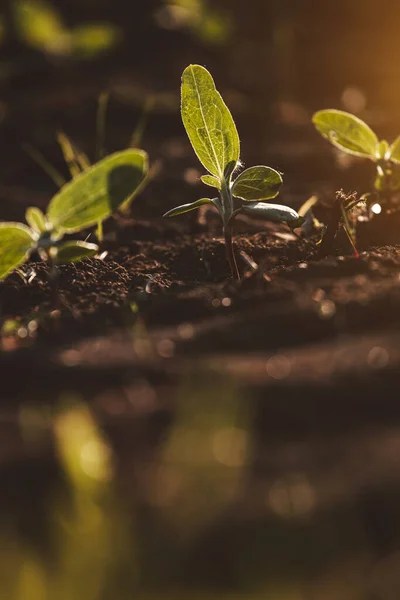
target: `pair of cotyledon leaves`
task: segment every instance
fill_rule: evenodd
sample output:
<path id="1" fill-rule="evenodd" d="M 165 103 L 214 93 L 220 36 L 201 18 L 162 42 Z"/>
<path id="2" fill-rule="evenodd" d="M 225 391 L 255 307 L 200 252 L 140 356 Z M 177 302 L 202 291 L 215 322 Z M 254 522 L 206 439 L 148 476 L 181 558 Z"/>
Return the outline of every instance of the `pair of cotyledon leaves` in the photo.
<path id="1" fill-rule="evenodd" d="M 57 242 L 63 235 L 77 232 L 94 225 L 108 218 L 123 204 L 131 199 L 144 179 L 148 169 L 148 158 L 145 152 L 135 149 L 128 149 L 108 156 L 83 172 L 62 187 L 50 202 L 46 216 L 37 208 L 29 208 L 26 213 L 26 219 L 29 226 L 22 223 L 0 223 L 0 279 L 5 277 L 25 261 L 38 246 L 45 244 L 54 251 L 54 259 L 60 263 L 71 262 L 94 255 L 98 249 L 97 245 L 79 241 Z"/>
<path id="2" fill-rule="evenodd" d="M 216 87 L 211 74 L 201 65 L 189 65 L 182 75 L 181 102 L 182 119 L 190 141 L 198 158 L 209 174 L 201 177 L 203 183 L 220 191 L 227 183 L 231 195 L 244 201 L 255 203 L 241 209 L 251 211 L 259 216 L 272 220 L 288 222 L 298 220 L 298 215 L 294 210 L 284 206 L 256 201 L 275 198 L 278 194 L 282 181 L 281 174 L 272 168 L 264 166 L 256 166 L 246 169 L 232 182 L 232 174 L 239 164 L 240 150 L 240 141 L 234 120 Z M 203 205 L 213 203 L 219 209 L 219 199 L 202 198 L 195 202 L 176 207 L 165 214 L 169 217 L 176 216 L 198 208 Z"/>
<path id="3" fill-rule="evenodd" d="M 319 111 L 313 115 L 313 122 L 318 131 L 336 147 L 349 154 L 370 159 L 375 162 L 382 160 L 391 161 L 400 164 L 400 135 L 391 145 L 385 140 L 379 140 L 374 131 L 363 121 L 357 117 L 349 113 L 343 111 L 332 109 Z"/>

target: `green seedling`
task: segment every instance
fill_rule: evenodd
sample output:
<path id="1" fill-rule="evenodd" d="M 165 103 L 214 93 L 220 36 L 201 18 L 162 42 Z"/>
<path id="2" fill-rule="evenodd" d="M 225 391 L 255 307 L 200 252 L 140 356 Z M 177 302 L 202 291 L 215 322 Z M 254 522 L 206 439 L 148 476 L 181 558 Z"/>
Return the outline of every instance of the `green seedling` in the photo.
<path id="1" fill-rule="evenodd" d="M 74 178 L 91 167 L 91 163 L 87 155 L 81 150 L 77 146 L 63 131 L 57 132 L 57 139 L 65 162 L 71 177 Z M 109 97 L 109 93 L 105 92 L 100 95 L 97 114 L 96 123 L 97 150 L 96 152 L 97 160 L 102 159 L 105 155 L 105 142 L 106 116 Z M 29 155 L 47 174 L 60 189 L 67 181 L 62 174 L 34 147 L 29 144 L 23 144 L 25 150 Z M 118 211 L 125 214 L 129 213 L 132 201 L 145 189 L 149 183 L 157 174 L 159 170 L 159 163 L 156 162 L 149 170 L 146 157 L 145 176 L 135 190 L 119 207 Z M 99 243 L 103 240 L 103 223 L 99 220 L 96 232 Z M 139 142 L 145 126 L 143 117 L 139 123 L 140 135 L 134 136 L 137 142 Z M 136 150 L 138 146 L 132 139 L 129 147 Z"/>
<path id="2" fill-rule="evenodd" d="M 397 167 L 400 163 L 400 135 L 391 145 L 385 140 L 379 140 L 376 134 L 364 121 L 353 115 L 343 111 L 332 109 L 316 112 L 312 119 L 316 128 L 324 138 L 328 139 L 333 145 L 347 154 L 369 159 L 376 164 L 376 175 L 374 187 L 379 203 L 390 201 L 392 193 L 400 189 L 400 171 Z M 363 197 L 368 200 L 369 194 Z"/>
<path id="3" fill-rule="evenodd" d="M 128 149 L 109 156 L 79 174 L 63 186 L 50 202 L 46 215 L 36 207 L 28 208 L 26 212 L 26 225 L 22 223 L 8 222 L 0 223 L 0 279 L 3 279 L 27 260 L 33 252 L 38 252 L 41 258 L 55 265 L 73 262 L 95 255 L 98 251 L 98 246 L 85 241 L 65 240 L 65 235 L 76 233 L 96 225 L 109 217 L 136 192 L 146 175 L 148 164 L 147 154 L 140 150 Z"/>
<path id="4" fill-rule="evenodd" d="M 232 242 L 232 224 L 234 217 L 241 212 L 264 219 L 287 224 L 292 228 L 300 227 L 302 220 L 293 209 L 279 204 L 270 204 L 260 201 L 274 198 L 278 195 L 282 180 L 281 174 L 272 168 L 264 166 L 257 166 L 246 169 L 233 180 L 233 174 L 240 165 L 240 142 L 235 123 L 229 110 L 216 88 L 211 74 L 204 68 L 198 65 L 190 65 L 185 70 L 182 77 L 181 104 L 182 120 L 190 141 L 198 158 L 208 173 L 201 178 L 203 183 L 217 190 L 218 198 L 202 198 L 192 203 L 179 206 L 167 212 L 164 216 L 169 217 L 176 216 L 196 209 L 207 204 L 213 205 L 221 216 L 228 259 L 233 278 L 240 279 Z"/>

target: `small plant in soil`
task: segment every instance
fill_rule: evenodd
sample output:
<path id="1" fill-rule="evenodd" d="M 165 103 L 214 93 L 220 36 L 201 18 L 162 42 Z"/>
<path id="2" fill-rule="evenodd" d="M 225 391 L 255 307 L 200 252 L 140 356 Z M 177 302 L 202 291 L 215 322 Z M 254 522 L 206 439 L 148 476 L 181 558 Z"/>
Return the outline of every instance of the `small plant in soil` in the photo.
<path id="1" fill-rule="evenodd" d="M 313 122 L 316 128 L 323 137 L 327 139 L 337 148 L 350 155 L 366 158 L 374 162 L 376 166 L 376 175 L 374 185 L 374 194 L 365 194 L 362 198 L 370 203 L 376 202 L 380 205 L 390 204 L 394 193 L 400 190 L 400 135 L 391 145 L 385 140 L 379 140 L 376 134 L 364 121 L 353 115 L 343 111 L 332 109 L 317 111 L 313 116 Z"/>
<path id="2" fill-rule="evenodd" d="M 167 212 L 164 216 L 173 217 L 196 209 L 206 204 L 212 204 L 218 211 L 222 220 L 227 255 L 233 278 L 240 279 L 233 247 L 232 234 L 232 224 L 235 216 L 241 212 L 275 222 L 284 223 L 293 229 L 301 225 L 302 220 L 294 210 L 286 206 L 262 202 L 277 197 L 282 181 L 281 174 L 272 168 L 265 166 L 257 166 L 246 169 L 234 179 L 233 174 L 240 166 L 240 141 L 234 120 L 216 87 L 211 74 L 204 68 L 198 65 L 190 65 L 185 70 L 182 77 L 181 100 L 181 111 L 183 123 L 196 155 L 208 173 L 201 178 L 203 183 L 217 190 L 218 198 L 202 198 L 194 202 L 177 207 Z"/>
<path id="3" fill-rule="evenodd" d="M 39 209 L 35 207 L 28 208 L 26 212 L 26 224 L 14 222 L 0 222 L 0 279 L 4 278 L 27 260 L 35 252 L 52 265 L 74 262 L 95 255 L 99 249 L 97 245 L 83 241 L 64 238 L 69 234 L 75 234 L 100 223 L 109 217 L 124 203 L 132 197 L 146 176 L 148 161 L 147 154 L 141 150 L 129 149 L 108 156 L 79 174 L 63 186 L 50 202 L 46 215 Z"/>
<path id="4" fill-rule="evenodd" d="M 318 253 L 320 257 L 325 257 L 335 252 L 335 244 L 340 231 L 343 230 L 345 233 L 355 256 L 358 258 L 359 254 L 354 240 L 355 236 L 355 231 L 350 222 L 349 215 L 360 203 L 360 199 L 356 193 L 346 194 L 341 190 L 336 193 L 335 200 L 326 218 L 323 236 L 318 245 Z"/>

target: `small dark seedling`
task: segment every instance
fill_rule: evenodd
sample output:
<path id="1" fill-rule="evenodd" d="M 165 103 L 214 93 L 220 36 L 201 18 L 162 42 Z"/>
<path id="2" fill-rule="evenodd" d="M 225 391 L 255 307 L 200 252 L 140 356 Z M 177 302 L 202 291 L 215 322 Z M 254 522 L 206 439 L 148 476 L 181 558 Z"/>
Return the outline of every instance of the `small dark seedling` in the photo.
<path id="1" fill-rule="evenodd" d="M 325 257 L 335 252 L 335 244 L 341 229 L 345 232 L 356 258 L 360 257 L 355 242 L 355 232 L 350 222 L 349 215 L 361 202 L 356 193 L 346 194 L 341 190 L 336 193 L 336 198 L 326 219 L 322 240 L 318 244 L 318 253 L 320 257 Z"/>
<path id="2" fill-rule="evenodd" d="M 240 142 L 235 123 L 229 110 L 216 88 L 211 74 L 204 68 L 198 65 L 190 65 L 185 70 L 182 77 L 181 100 L 181 110 L 183 123 L 196 155 L 208 173 L 201 178 L 203 183 L 218 190 L 218 198 L 202 198 L 192 203 L 177 207 L 167 212 L 164 216 L 169 217 L 176 216 L 196 209 L 205 204 L 213 204 L 221 215 L 228 260 L 233 278 L 240 279 L 232 242 L 232 223 L 235 216 L 241 212 L 275 222 L 285 223 L 292 229 L 301 226 L 302 220 L 294 210 L 286 206 L 266 203 L 261 201 L 274 198 L 278 195 L 282 180 L 281 174 L 272 168 L 264 166 L 257 166 L 246 169 L 233 180 L 233 174 L 240 165 Z"/>
<path id="3" fill-rule="evenodd" d="M 0 279 L 3 279 L 27 260 L 33 252 L 38 252 L 42 259 L 48 261 L 53 265 L 73 262 L 95 255 L 99 249 L 97 245 L 84 241 L 64 239 L 65 235 L 76 233 L 100 223 L 109 217 L 125 202 L 129 201 L 145 178 L 148 167 L 148 156 L 143 150 L 128 149 L 110 155 L 79 174 L 63 186 L 50 202 L 46 215 L 39 209 L 35 207 L 28 208 L 26 212 L 27 224 L 11 222 L 0 222 Z"/>
<path id="4" fill-rule="evenodd" d="M 390 202 L 394 192 L 400 190 L 400 144 L 400 135 L 391 145 L 385 140 L 379 140 L 373 130 L 363 121 L 350 113 L 333 109 L 329 109 L 316 112 L 312 119 L 316 128 L 323 137 L 327 139 L 337 148 L 350 155 L 367 158 L 376 164 L 376 175 L 374 187 L 376 202 L 384 204 Z M 374 201 L 370 194 L 364 194 L 363 199 Z M 377 208 L 377 212 L 381 209 Z"/>

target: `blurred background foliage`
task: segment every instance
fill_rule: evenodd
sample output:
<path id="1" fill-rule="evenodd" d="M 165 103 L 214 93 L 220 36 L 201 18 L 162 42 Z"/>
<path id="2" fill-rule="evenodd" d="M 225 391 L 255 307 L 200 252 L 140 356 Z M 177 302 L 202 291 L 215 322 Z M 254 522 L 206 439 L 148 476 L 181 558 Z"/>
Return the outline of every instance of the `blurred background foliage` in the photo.
<path id="1" fill-rule="evenodd" d="M 3 171 L 3 184 L 12 185 L 18 178 L 18 169 L 23 168 L 28 186 L 49 191 L 49 184 L 21 151 L 22 144 L 27 141 L 49 155 L 56 155 L 54 133 L 57 128 L 67 131 L 82 149 L 90 154 L 94 145 L 93 115 L 97 99 L 104 90 L 111 93 L 109 150 L 126 146 L 126 128 L 134 128 L 151 97 L 152 113 L 146 124 L 146 147 L 155 159 L 171 160 L 168 169 L 176 171 L 175 180 L 192 162 L 183 159 L 189 153 L 178 115 L 180 74 L 189 62 L 203 63 L 213 74 L 235 116 L 243 139 L 243 160 L 247 163 L 265 161 L 284 172 L 286 190 L 296 196 L 282 200 L 298 202 L 297 194 L 304 194 L 310 177 L 315 177 L 314 193 L 336 178 L 341 187 L 355 189 L 365 174 L 365 166 L 354 170 L 338 159 L 334 168 L 323 158 L 332 157 L 310 126 L 310 115 L 317 109 L 330 106 L 355 112 L 374 126 L 381 137 L 394 138 L 400 129 L 400 80 L 398 76 L 397 39 L 400 10 L 396 2 L 388 0 L 383 11 L 374 2 L 364 3 L 359 0 L 316 3 L 306 0 L 300 3 L 293 0 L 249 0 L 245 5 L 239 0 L 156 0 L 126 2 L 122 0 L 65 0 L 61 3 L 50 0 L 5 0 L 0 11 L 0 105 L 3 122 L 1 143 L 7 156 Z M 145 194 L 137 206 L 151 206 L 148 214 L 160 209 Z"/>
<path id="2" fill-rule="evenodd" d="M 184 600 L 356 600 L 399 599 L 399 486 L 395 462 L 380 476 L 380 468 L 397 447 L 397 430 L 352 435 L 339 430 L 325 437 L 313 417 L 274 406 L 274 397 L 263 397 L 276 421 L 260 421 L 256 401 L 236 387 L 205 372 L 184 379 L 173 393 L 143 380 L 132 391 L 122 386 L 94 398 L 74 392 L 60 394 L 49 403 L 24 399 L 0 409 L 0 600 L 127 600 L 132 598 Z M 246 162 L 265 162 L 285 172 L 285 201 L 302 201 L 323 186 L 356 188 L 364 172 L 335 161 L 309 123 L 312 110 L 329 106 L 354 111 L 376 127 L 381 137 L 395 138 L 400 129 L 400 82 L 398 62 L 399 4 L 341 0 L 317 3 L 310 0 L 130 0 L 7 0 L 0 7 L 0 148 L 2 159 L 0 174 L 1 219 L 22 217 L 26 195 L 30 204 L 46 206 L 52 184 L 21 149 L 25 141 L 40 149 L 59 169 L 64 169 L 55 131 L 65 130 L 83 150 L 94 156 L 96 108 L 100 92 L 110 92 L 106 145 L 109 151 L 125 146 L 150 103 L 142 142 L 153 158 L 160 158 L 168 168 L 135 208 L 151 216 L 162 214 L 162 202 L 190 200 L 197 174 L 179 118 L 179 83 L 181 72 L 190 61 L 205 64 L 214 75 L 239 124 Z M 374 490 L 364 494 L 365 480 Z"/>

